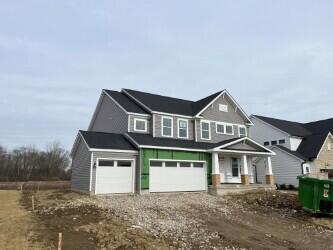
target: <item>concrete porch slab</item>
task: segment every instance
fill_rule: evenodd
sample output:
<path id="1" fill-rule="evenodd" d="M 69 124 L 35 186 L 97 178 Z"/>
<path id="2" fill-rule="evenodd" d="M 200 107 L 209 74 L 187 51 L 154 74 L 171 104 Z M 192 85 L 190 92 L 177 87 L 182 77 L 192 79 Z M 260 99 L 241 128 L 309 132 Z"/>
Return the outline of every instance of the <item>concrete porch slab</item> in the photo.
<path id="1" fill-rule="evenodd" d="M 258 184 L 243 185 L 241 184 L 222 184 L 218 186 L 209 186 L 208 189 L 208 193 L 212 195 L 219 196 L 233 193 L 237 193 L 249 191 L 258 190 L 276 190 L 276 185 Z"/>

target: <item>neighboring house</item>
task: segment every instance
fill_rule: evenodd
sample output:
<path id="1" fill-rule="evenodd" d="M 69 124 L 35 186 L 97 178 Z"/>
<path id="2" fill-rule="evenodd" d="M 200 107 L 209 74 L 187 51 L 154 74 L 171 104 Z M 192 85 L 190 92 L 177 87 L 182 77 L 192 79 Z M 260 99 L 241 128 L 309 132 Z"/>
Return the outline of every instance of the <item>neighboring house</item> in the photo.
<path id="1" fill-rule="evenodd" d="M 93 194 L 118 193 L 127 193 L 187 191 L 195 191 L 208 190 L 208 187 L 220 187 L 220 183 L 241 183 L 245 185 L 256 182 L 256 170 L 252 165 L 252 157 L 264 157 L 269 164 L 273 152 L 248 137 L 248 130 L 253 124 L 241 107 L 225 89 L 198 101 L 191 101 L 152 94 L 126 89 L 120 92 L 108 90 L 103 90 L 90 124 L 88 130 L 79 132 L 71 152 L 72 160 L 72 189 Z M 272 184 L 272 168 L 270 163 L 266 170 L 268 184 Z"/>
<path id="2" fill-rule="evenodd" d="M 250 131 L 251 137 L 263 145 L 272 149 L 276 154 L 272 159 L 273 170 L 275 178 L 276 184 L 288 184 L 298 186 L 297 176 L 308 174 L 316 175 L 319 173 L 325 173 L 333 171 L 333 142 L 332 138 L 333 124 L 333 119 L 330 119 L 307 123 L 301 123 L 283 120 L 255 115 L 251 115 L 251 119 L 254 125 Z M 263 168 L 258 166 L 266 165 L 264 160 L 258 159 L 256 164 L 259 170 Z M 259 181 L 264 181 L 264 173 L 259 172 L 258 177 Z"/>

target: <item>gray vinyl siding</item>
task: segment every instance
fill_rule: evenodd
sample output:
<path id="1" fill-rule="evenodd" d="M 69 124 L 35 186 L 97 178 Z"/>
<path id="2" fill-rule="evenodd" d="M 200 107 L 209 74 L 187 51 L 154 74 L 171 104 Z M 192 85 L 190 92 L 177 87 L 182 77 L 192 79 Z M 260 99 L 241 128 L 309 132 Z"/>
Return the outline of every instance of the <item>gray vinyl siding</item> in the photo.
<path id="1" fill-rule="evenodd" d="M 235 108 L 228 99 L 227 95 L 223 98 L 222 96 L 216 100 L 213 104 L 204 111 L 201 115 L 205 120 L 217 121 L 222 122 L 245 125 L 246 121 L 245 121 L 243 116 L 240 113 L 239 109 L 235 109 Z M 219 104 L 223 104 L 228 106 L 228 112 L 223 112 L 219 110 Z"/>
<path id="2" fill-rule="evenodd" d="M 183 119 L 188 121 L 188 140 L 193 140 L 194 138 L 194 121 L 190 119 L 182 118 L 184 117 L 174 116 L 168 116 L 164 115 L 167 117 L 172 117 L 173 119 L 173 136 L 167 138 L 181 139 L 185 139 L 186 141 L 186 138 L 179 138 L 178 135 L 178 119 Z M 163 115 L 155 114 L 154 113 L 155 131 L 155 137 L 163 137 L 162 134 L 162 119 Z"/>
<path id="3" fill-rule="evenodd" d="M 250 132 L 251 138 L 263 145 L 265 141 L 269 141 L 270 142 L 276 140 L 284 139 L 286 140 L 285 144 L 281 144 L 284 146 L 290 149 L 290 139 L 288 134 L 278 130 L 255 117 L 251 117 L 251 119 L 254 125 L 250 128 Z"/>
<path id="4" fill-rule="evenodd" d="M 138 154 L 136 154 L 131 152 L 125 153 L 127 152 L 110 152 L 94 151 L 93 154 L 93 162 L 95 165 L 97 158 L 102 158 L 121 159 L 126 159 L 135 160 L 136 165 L 135 168 L 135 174 L 136 172 L 137 174 L 137 170 L 139 166 Z M 92 189 L 93 193 L 95 191 L 96 183 L 96 168 L 93 168 L 92 179 Z M 139 190 L 139 188 L 137 186 L 139 181 L 140 175 L 138 175 L 136 174 L 135 178 L 135 190 Z"/>
<path id="5" fill-rule="evenodd" d="M 120 108 L 114 101 L 104 94 L 103 93 L 101 104 L 98 110 L 94 121 L 91 127 L 91 131 L 103 132 L 116 133 L 123 133 L 127 132 L 128 128 L 128 116 L 125 111 Z"/>
<path id="6" fill-rule="evenodd" d="M 279 149 L 275 148 L 272 150 L 277 154 L 274 156 L 272 156 L 272 165 L 273 173 L 275 180 L 275 184 L 286 184 L 290 185 L 298 186 L 298 181 L 296 177 L 302 175 L 302 160 L 295 157 Z M 266 170 L 265 172 L 266 161 L 262 158 L 257 165 L 258 176 L 258 180 L 265 182 L 265 178 Z"/>
<path id="7" fill-rule="evenodd" d="M 129 132 L 141 133 L 145 133 L 150 134 L 152 133 L 151 128 L 151 119 L 150 117 L 146 117 L 135 115 L 129 115 Z M 134 124 L 135 126 L 134 120 L 135 118 L 142 119 L 147 121 L 147 132 L 134 131 Z"/>
<path id="8" fill-rule="evenodd" d="M 91 158 L 91 154 L 89 150 L 83 140 L 80 137 L 78 144 L 77 149 L 73 156 L 72 161 L 72 171 L 71 186 L 73 190 L 76 190 L 85 192 L 89 192 L 90 184 L 90 174 Z"/>

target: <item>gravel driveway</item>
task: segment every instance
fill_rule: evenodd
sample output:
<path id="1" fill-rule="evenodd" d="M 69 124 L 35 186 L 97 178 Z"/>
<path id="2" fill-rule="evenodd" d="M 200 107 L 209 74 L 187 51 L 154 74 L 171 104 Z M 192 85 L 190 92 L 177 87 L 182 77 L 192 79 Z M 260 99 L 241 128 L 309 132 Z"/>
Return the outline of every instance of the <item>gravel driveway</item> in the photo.
<path id="1" fill-rule="evenodd" d="M 158 238 L 168 238 L 175 246 L 185 248 L 213 248 L 221 238 L 217 232 L 208 230 L 206 220 L 204 214 L 208 212 L 223 214 L 227 216 L 229 212 L 226 206 L 221 203 L 222 198 L 209 195 L 206 193 L 176 193 L 172 194 L 155 194 L 136 196 L 119 196 L 101 197 L 91 200 L 94 204 L 101 208 L 106 209 L 131 224 L 133 228 L 142 228 L 148 231 Z"/>

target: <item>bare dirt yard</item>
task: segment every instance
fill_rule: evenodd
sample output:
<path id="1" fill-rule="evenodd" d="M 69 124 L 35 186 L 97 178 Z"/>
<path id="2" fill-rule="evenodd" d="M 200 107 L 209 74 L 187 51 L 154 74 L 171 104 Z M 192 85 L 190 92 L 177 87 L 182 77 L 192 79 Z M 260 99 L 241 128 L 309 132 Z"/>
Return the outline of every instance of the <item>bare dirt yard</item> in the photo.
<path id="1" fill-rule="evenodd" d="M 0 191 L 0 249 L 56 249 L 58 242 L 58 233 L 63 232 L 63 249 L 242 249 L 333 249 L 333 219 L 329 218 L 312 216 L 302 211 L 298 202 L 296 192 L 276 191 L 263 191 L 220 197 L 216 197 L 203 193 L 191 193 L 157 194 L 134 196 L 89 197 L 68 191 L 59 191 L 53 190 L 36 192 Z M 35 212 L 31 209 L 31 195 L 35 197 Z"/>

